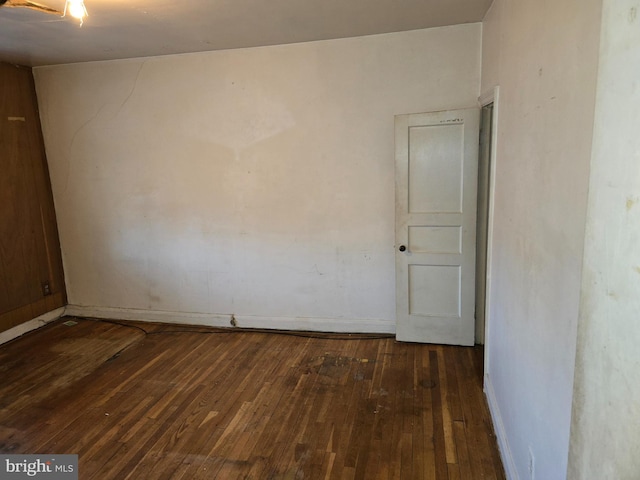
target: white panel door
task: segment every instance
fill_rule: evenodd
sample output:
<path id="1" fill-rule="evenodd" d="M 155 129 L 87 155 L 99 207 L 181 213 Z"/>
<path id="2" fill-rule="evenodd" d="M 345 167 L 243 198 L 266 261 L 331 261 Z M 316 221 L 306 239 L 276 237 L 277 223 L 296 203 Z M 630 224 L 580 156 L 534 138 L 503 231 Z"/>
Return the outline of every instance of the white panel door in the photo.
<path id="1" fill-rule="evenodd" d="M 475 329 L 474 309 L 475 305 L 475 240 L 479 115 L 478 108 L 461 110 L 396 116 L 395 124 L 396 156 L 396 311 L 397 315 L 396 338 L 401 341 L 462 345 L 473 345 Z"/>

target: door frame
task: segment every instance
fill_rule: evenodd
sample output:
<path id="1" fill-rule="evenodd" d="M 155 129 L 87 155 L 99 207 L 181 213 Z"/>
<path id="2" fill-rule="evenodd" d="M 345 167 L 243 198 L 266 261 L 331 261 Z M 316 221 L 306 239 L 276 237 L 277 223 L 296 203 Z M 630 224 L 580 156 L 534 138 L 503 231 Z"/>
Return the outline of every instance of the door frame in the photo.
<path id="1" fill-rule="evenodd" d="M 485 321 L 484 330 L 484 371 L 483 373 L 486 386 L 486 379 L 490 371 L 490 349 L 491 337 L 490 333 L 491 329 L 491 307 L 493 242 L 495 199 L 496 176 L 497 164 L 497 147 L 500 92 L 500 87 L 496 86 L 481 95 L 478 99 L 478 105 L 480 108 L 493 103 L 491 146 L 489 173 L 488 207 L 487 224 L 487 241 L 486 264 L 485 281 L 486 285 L 485 290 L 485 308 L 484 317 Z"/>

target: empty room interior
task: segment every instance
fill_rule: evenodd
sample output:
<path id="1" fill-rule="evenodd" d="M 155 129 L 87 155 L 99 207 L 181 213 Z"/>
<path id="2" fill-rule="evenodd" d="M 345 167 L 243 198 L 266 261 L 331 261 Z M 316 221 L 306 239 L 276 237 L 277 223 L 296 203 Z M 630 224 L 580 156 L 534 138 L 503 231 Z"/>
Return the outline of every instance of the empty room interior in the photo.
<path id="1" fill-rule="evenodd" d="M 628 480 L 640 478 L 640 135 L 640 0 L 445 0 L 177 2 L 142 0 L 4 0 L 0 8 L 0 456 L 77 455 L 77 478 L 431 479 Z"/>

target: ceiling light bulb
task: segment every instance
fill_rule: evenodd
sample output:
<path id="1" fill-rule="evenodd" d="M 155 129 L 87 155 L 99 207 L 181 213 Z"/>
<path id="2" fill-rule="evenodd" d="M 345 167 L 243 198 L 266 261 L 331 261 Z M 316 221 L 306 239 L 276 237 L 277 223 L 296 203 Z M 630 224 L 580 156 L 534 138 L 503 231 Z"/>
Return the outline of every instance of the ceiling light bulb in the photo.
<path id="1" fill-rule="evenodd" d="M 83 0 L 66 0 L 65 9 L 64 15 L 68 14 L 76 19 L 80 20 L 80 25 L 82 25 L 84 17 L 88 15 L 85 5 Z"/>

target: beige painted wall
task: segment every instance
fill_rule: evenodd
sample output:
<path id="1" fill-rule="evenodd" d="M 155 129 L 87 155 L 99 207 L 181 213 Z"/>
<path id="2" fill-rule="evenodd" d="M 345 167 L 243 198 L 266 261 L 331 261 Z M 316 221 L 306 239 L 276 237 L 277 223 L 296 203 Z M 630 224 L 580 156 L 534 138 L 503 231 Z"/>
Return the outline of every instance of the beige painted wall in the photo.
<path id="1" fill-rule="evenodd" d="M 600 15 L 600 0 L 564 0 L 553 2 L 496 0 L 488 13 L 483 26 L 482 93 L 500 85 L 497 140 L 490 313 L 486 355 L 489 367 L 486 386 L 509 478 L 548 480 L 565 478 L 568 456 L 579 301 L 597 69 Z"/>
<path id="2" fill-rule="evenodd" d="M 586 236 L 575 382 L 569 473 L 569 479 L 631 480 L 640 478 L 640 352 L 638 345 L 640 338 L 640 138 L 637 133 L 640 122 L 640 0 L 604 0 L 602 33 Z"/>
<path id="3" fill-rule="evenodd" d="M 503 2 L 499 1 L 494 1 L 484 18 L 482 26 L 483 30 L 482 35 L 482 55 L 481 78 L 481 95 L 487 94 L 489 90 L 500 84 L 500 61 L 502 49 L 504 31 L 501 27 L 502 21 Z"/>
<path id="4" fill-rule="evenodd" d="M 356 330 L 369 330 L 373 324 L 393 332 L 395 315 L 394 280 L 394 196 L 393 121 L 396 114 L 475 106 L 479 92 L 481 25 L 473 24 L 394 34 L 282 46 L 132 60 L 37 68 L 35 73 L 60 232 L 70 304 L 76 305 L 209 314 L 233 314 L 257 319 L 257 324 L 301 328 L 286 320 L 303 317 L 304 322 L 352 322 Z"/>

